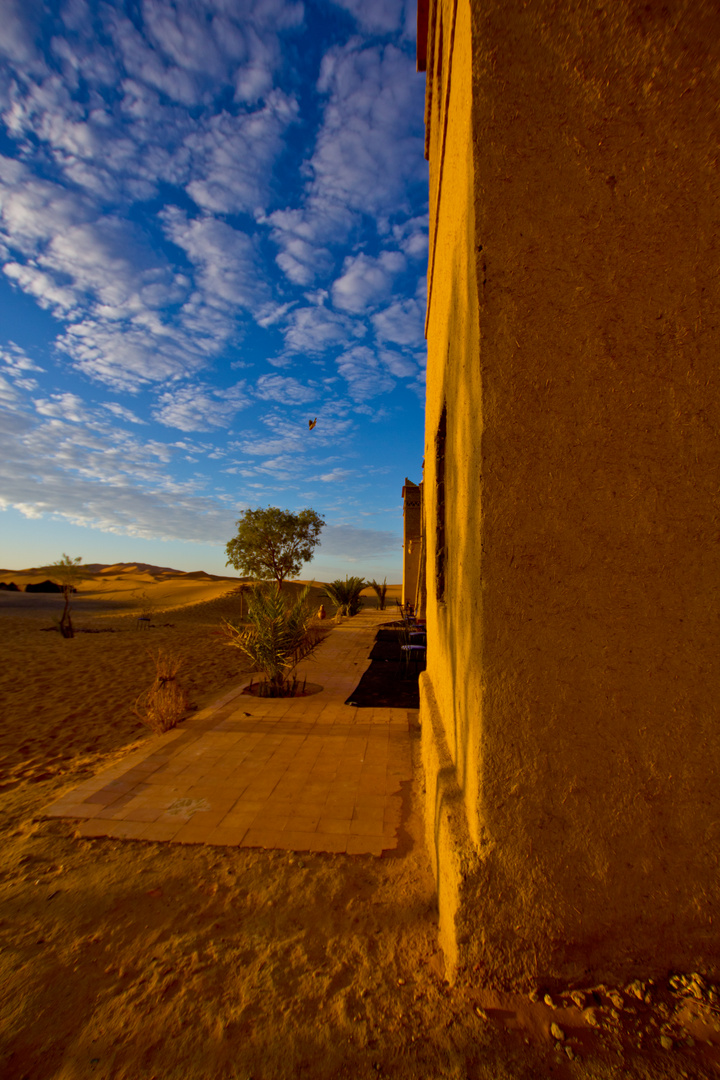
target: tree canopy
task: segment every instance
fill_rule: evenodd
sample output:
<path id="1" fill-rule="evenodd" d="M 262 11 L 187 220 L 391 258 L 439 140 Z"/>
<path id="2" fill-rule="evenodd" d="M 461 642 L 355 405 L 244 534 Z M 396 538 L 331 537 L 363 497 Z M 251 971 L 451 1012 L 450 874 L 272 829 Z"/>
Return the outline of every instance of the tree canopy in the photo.
<path id="1" fill-rule="evenodd" d="M 226 565 L 231 565 L 246 575 L 261 579 L 274 578 L 277 582 L 279 591 L 284 580 L 290 576 L 296 576 L 304 563 L 311 561 L 320 538 L 320 533 L 325 522 L 313 509 L 305 509 L 297 513 L 275 507 L 247 509 L 237 523 L 238 533 L 226 546 L 227 558 Z"/>

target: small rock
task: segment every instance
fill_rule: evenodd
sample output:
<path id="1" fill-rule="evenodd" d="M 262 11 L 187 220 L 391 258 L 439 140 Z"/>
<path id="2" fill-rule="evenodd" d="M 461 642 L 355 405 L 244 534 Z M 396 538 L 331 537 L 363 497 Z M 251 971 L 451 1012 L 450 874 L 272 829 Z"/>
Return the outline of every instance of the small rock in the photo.
<path id="1" fill-rule="evenodd" d="M 666 1035 L 661 1035 L 660 1042 L 663 1049 L 668 1050 L 673 1050 L 673 1039 Z"/>
<path id="2" fill-rule="evenodd" d="M 621 1010 L 624 1005 L 624 1000 L 622 994 L 617 991 L 612 991 L 608 994 L 608 998 L 616 1009 Z"/>
<path id="3" fill-rule="evenodd" d="M 297 866 L 300 868 L 304 868 L 305 866 L 305 864 L 303 860 L 298 860 L 297 862 Z"/>
<path id="4" fill-rule="evenodd" d="M 591 1027 L 598 1028 L 601 1026 L 598 1014 L 597 1009 L 591 1007 L 584 1010 L 583 1017 L 586 1023 Z"/>
<path id="5" fill-rule="evenodd" d="M 488 1020 L 488 1015 L 481 1007 L 476 1005 L 474 1010 L 476 1014 L 481 1020 L 486 1021 Z"/>
<path id="6" fill-rule="evenodd" d="M 397 983 L 398 986 L 402 986 L 405 985 L 405 979 L 401 978 L 398 978 Z"/>
<path id="7" fill-rule="evenodd" d="M 585 1006 L 585 994 L 580 991 L 573 991 L 570 995 L 571 999 L 578 1009 L 582 1010 Z"/>
<path id="8" fill-rule="evenodd" d="M 559 1041 L 564 1041 L 565 1036 L 563 1031 L 557 1024 L 553 1022 L 550 1027 L 550 1033 L 553 1038 Z"/>
<path id="9" fill-rule="evenodd" d="M 567 1058 L 570 1060 L 574 1060 L 575 1056 L 571 1046 L 567 1045 L 564 1047 Z"/>
<path id="10" fill-rule="evenodd" d="M 642 1002 L 644 994 L 644 989 L 643 984 L 638 980 L 636 980 L 626 987 L 626 993 L 631 994 Z"/>
<path id="11" fill-rule="evenodd" d="M 544 1003 L 551 1008 L 555 1010 L 556 1006 L 550 994 L 548 992 L 544 997 Z"/>
<path id="12" fill-rule="evenodd" d="M 535 1003 L 539 1001 L 539 995 L 536 989 L 534 988 L 529 992 L 528 997 L 531 1003 Z"/>

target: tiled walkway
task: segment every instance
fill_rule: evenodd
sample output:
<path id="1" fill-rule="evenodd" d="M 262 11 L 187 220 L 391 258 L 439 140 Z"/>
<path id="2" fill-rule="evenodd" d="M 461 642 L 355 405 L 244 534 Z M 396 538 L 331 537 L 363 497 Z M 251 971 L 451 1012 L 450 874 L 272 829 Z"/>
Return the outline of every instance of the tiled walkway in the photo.
<path id="1" fill-rule="evenodd" d="M 314 657 L 300 668 L 299 675 L 323 686 L 322 692 L 300 699 L 262 699 L 242 693 L 243 684 L 177 729 L 149 740 L 146 746 L 61 798 L 46 811 L 48 816 L 81 819 L 80 835 L 312 851 L 380 854 L 396 847 L 401 814 L 401 783 L 412 778 L 408 722 L 416 715 L 404 709 L 362 709 L 344 705 L 365 669 L 378 626 L 394 617 L 392 612 L 369 611 L 335 626 Z"/>

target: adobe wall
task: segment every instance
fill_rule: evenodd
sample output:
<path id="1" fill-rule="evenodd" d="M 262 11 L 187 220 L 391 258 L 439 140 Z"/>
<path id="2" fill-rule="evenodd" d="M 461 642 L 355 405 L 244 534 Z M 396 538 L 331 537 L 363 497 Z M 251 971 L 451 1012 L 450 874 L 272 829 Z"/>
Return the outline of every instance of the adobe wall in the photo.
<path id="1" fill-rule="evenodd" d="M 470 963 L 496 980 L 563 979 L 680 969 L 719 971 L 720 709 L 720 332 L 720 119 L 720 12 L 708 1 L 592 6 L 572 0 L 441 0 L 431 6 L 428 71 L 431 230 L 425 502 L 428 539 L 428 669 L 422 684 L 423 752 L 426 772 L 428 837 L 438 878 L 441 940 L 450 969 Z M 438 470 L 444 472 L 444 597 L 436 597 Z M 439 464 L 435 439 L 444 402 L 447 420 L 444 456 Z M 441 73 L 433 75 L 440 43 L 444 56 Z"/>

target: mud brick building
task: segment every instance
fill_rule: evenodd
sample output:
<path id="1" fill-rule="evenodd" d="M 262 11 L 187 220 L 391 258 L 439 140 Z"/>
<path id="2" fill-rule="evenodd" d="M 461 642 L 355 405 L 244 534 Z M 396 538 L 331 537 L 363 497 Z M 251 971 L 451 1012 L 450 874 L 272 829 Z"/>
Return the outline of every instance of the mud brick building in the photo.
<path id="1" fill-rule="evenodd" d="M 428 667 L 420 685 L 427 833 L 437 881 L 441 941 L 450 973 L 464 965 L 508 983 L 697 968 L 717 975 L 720 956 L 720 164 L 720 8 L 711 1 L 425 0 L 419 8 L 418 66 L 427 72 L 426 125 L 430 180 L 430 242 L 427 309 L 428 379 L 424 488 L 427 564 Z"/>

